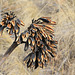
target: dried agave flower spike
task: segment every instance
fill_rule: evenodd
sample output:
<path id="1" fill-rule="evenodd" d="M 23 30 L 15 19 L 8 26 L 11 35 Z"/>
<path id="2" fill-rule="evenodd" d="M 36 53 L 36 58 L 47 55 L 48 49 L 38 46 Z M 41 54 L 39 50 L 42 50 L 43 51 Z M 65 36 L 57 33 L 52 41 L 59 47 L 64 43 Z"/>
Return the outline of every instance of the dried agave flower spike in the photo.
<path id="1" fill-rule="evenodd" d="M 54 35 L 52 34 L 54 33 L 53 26 L 51 26 L 56 24 L 56 22 L 50 20 L 52 19 L 49 17 L 42 17 L 40 18 L 36 20 L 34 20 L 33 18 L 32 23 L 28 28 L 28 29 L 23 32 L 23 34 L 22 32 L 18 38 L 17 36 L 15 40 L 9 49 L 7 50 L 2 59 L 0 63 L 0 66 L 5 60 L 17 46 L 23 43 L 25 43 L 24 50 L 27 51 L 29 49 L 31 49 L 31 53 L 29 53 L 29 54 L 26 58 L 25 56 L 24 62 L 26 62 L 28 68 L 30 67 L 31 69 L 31 67 L 35 69 L 38 67 L 41 67 L 42 68 L 49 63 L 50 59 L 50 57 L 55 57 L 57 52 L 56 51 L 57 46 L 56 48 L 57 40 L 56 42 L 53 38 Z M 14 27 L 15 29 L 13 29 L 12 32 L 14 30 L 15 34 L 15 36 L 19 33 L 19 29 L 17 29 L 21 26 L 19 25 L 24 25 L 23 22 L 18 19 L 13 22 L 12 20 L 11 23 Z M 10 32 L 11 32 L 11 29 L 12 27 L 8 25 L 5 25 L 8 27 L 8 31 L 10 29 L 9 33 Z M 15 25 L 12 24 L 16 23 L 15 24 Z M 2 27 L 1 25 L 0 27 Z"/>

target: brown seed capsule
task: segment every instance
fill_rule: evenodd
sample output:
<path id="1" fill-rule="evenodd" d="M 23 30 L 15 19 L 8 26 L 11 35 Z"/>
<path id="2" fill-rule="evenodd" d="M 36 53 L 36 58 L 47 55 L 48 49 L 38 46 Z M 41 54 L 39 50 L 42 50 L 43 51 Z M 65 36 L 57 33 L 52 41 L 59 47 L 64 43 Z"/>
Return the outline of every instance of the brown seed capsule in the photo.
<path id="1" fill-rule="evenodd" d="M 12 25 L 15 26 L 15 21 L 11 21 Z"/>
<path id="2" fill-rule="evenodd" d="M 21 25 L 23 26 L 26 25 L 22 22 L 24 21 L 21 21 Z"/>
<path id="3" fill-rule="evenodd" d="M 35 35 L 35 33 L 32 33 L 32 37 L 36 36 Z"/>
<path id="4" fill-rule="evenodd" d="M 48 40 L 52 40 L 52 38 L 49 34 L 47 38 Z"/>
<path id="5" fill-rule="evenodd" d="M 37 38 L 34 39 L 37 40 Z"/>
<path id="6" fill-rule="evenodd" d="M 19 30 L 17 28 L 16 32 L 17 34 Z"/>
<path id="7" fill-rule="evenodd" d="M 32 24 L 36 27 L 40 27 L 36 24 Z"/>
<path id="8" fill-rule="evenodd" d="M 51 21 L 49 18 L 46 18 L 50 23 Z"/>
<path id="9" fill-rule="evenodd" d="M 26 33 L 26 37 L 29 37 L 29 33 L 27 31 Z"/>
<path id="10" fill-rule="evenodd" d="M 40 62 L 40 59 L 38 57 L 38 62 Z"/>
<path id="11" fill-rule="evenodd" d="M 52 26 L 47 24 L 46 26 L 50 28 L 55 28 Z"/>
<path id="12" fill-rule="evenodd" d="M 11 28 L 11 24 L 8 24 L 7 27 L 10 28 Z"/>
<path id="13" fill-rule="evenodd" d="M 55 47 L 55 45 L 53 44 L 50 45 L 53 47 Z"/>
<path id="14" fill-rule="evenodd" d="M 32 41 L 32 45 L 34 46 L 35 45 L 35 41 L 33 39 Z"/>
<path id="15" fill-rule="evenodd" d="M 46 51 L 50 52 L 52 51 L 47 49 Z"/>
<path id="16" fill-rule="evenodd" d="M 36 55 L 33 60 L 34 63 L 36 59 Z"/>
<path id="17" fill-rule="evenodd" d="M 40 39 L 41 41 L 42 39 L 42 38 L 40 34 L 38 34 L 38 36 Z"/>
<path id="18" fill-rule="evenodd" d="M 56 22 L 52 21 L 51 22 L 52 25 L 56 25 Z"/>
<path id="19" fill-rule="evenodd" d="M 10 16 L 8 14 L 6 18 L 8 20 Z"/>
<path id="20" fill-rule="evenodd" d="M 26 38 L 25 37 L 25 34 L 22 34 L 22 39 Z"/>
<path id="21" fill-rule="evenodd" d="M 46 26 L 45 25 L 45 29 L 49 29 L 47 30 L 54 32 L 54 30 Z"/>
<path id="22" fill-rule="evenodd" d="M 30 46 L 31 43 L 31 39 L 29 37 L 28 42 Z"/>
<path id="23" fill-rule="evenodd" d="M 20 24 L 17 23 L 17 26 L 20 27 Z"/>
<path id="24" fill-rule="evenodd" d="M 56 51 L 55 47 L 54 49 L 51 45 L 49 45 L 52 50 L 52 51 Z"/>
<path id="25" fill-rule="evenodd" d="M 3 27 L 4 26 L 4 22 L 2 22 L 0 23 Z"/>
<path id="26" fill-rule="evenodd" d="M 35 28 L 32 29 L 35 31 L 37 31 L 37 29 Z"/>
<path id="27" fill-rule="evenodd" d="M 47 36 L 43 29 L 42 28 L 40 32 L 46 39 L 46 35 Z"/>

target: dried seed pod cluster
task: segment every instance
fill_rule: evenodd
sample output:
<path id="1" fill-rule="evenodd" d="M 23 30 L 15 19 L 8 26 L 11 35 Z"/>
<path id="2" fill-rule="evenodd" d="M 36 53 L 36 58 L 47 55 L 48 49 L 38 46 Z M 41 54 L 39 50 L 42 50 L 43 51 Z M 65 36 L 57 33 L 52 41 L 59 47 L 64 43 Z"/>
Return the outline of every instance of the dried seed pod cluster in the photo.
<path id="1" fill-rule="evenodd" d="M 0 24 L 0 31 L 2 35 L 4 28 L 6 28 L 8 33 L 10 34 L 8 35 L 12 35 L 14 32 L 16 35 L 19 34 L 20 30 L 20 25 L 24 26 L 24 24 L 21 20 L 17 19 L 14 13 L 12 12 L 9 13 L 7 12 L 3 14 L 1 14 L 3 17 L 2 22 Z"/>
<path id="2" fill-rule="evenodd" d="M 27 63 L 27 67 L 32 67 L 33 68 L 34 66 L 35 69 L 39 66 L 43 68 L 43 66 L 44 66 L 50 61 L 50 57 L 55 57 L 56 55 L 56 51 L 57 45 L 56 47 L 57 41 L 53 40 L 54 33 L 53 35 L 54 31 L 53 28 L 54 27 L 50 25 L 56 25 L 56 22 L 50 20 L 50 17 L 42 17 L 40 18 L 36 20 L 34 20 L 33 18 L 32 23 L 28 28 L 27 30 L 22 33 L 21 34 L 19 37 L 18 41 L 17 42 L 18 44 L 23 43 L 25 43 L 24 51 L 25 49 L 25 51 L 29 49 L 31 49 L 32 52 L 24 59 L 24 62 Z"/>
<path id="3" fill-rule="evenodd" d="M 5 27 L 10 35 L 15 34 L 15 39 L 13 43 L 9 48 L 4 55 L 4 56 L 1 61 L 0 64 L 1 65 L 11 53 L 17 46 L 23 43 L 25 43 L 25 45 L 24 50 L 27 51 L 29 49 L 31 49 L 31 53 L 29 53 L 29 55 L 25 57 L 24 61 L 27 65 L 27 67 L 33 68 L 35 69 L 39 66 L 43 68 L 46 64 L 47 65 L 50 60 L 51 57 L 55 57 L 57 53 L 56 51 L 57 45 L 56 47 L 57 41 L 53 40 L 54 33 L 53 26 L 51 25 L 56 25 L 56 22 L 50 20 L 52 19 L 49 17 L 42 17 L 36 20 L 34 20 L 33 18 L 32 23 L 28 28 L 27 30 L 26 30 L 18 36 L 16 35 L 19 34 L 20 30 L 20 25 L 24 26 L 24 24 L 21 20 L 17 19 L 14 13 L 13 12 L 7 13 L 9 12 L 3 14 L 4 16 L 1 23 L 0 24 L 0 29 L 1 35 Z"/>

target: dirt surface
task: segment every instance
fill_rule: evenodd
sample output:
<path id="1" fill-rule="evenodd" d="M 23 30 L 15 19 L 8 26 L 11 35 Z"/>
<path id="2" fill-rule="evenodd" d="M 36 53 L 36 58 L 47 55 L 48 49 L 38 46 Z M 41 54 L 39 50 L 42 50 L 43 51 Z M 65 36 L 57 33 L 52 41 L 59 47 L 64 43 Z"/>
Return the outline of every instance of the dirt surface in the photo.
<path id="1" fill-rule="evenodd" d="M 55 35 L 54 40 L 55 38 L 58 42 L 57 57 L 56 55 L 55 59 L 52 59 L 47 67 L 43 69 L 39 68 L 35 70 L 33 70 L 27 69 L 26 65 L 24 65 L 23 60 L 25 56 L 29 53 L 29 51 L 25 52 L 24 49 L 23 45 L 21 45 L 15 49 L 12 53 L 7 59 L 0 67 L 0 75 L 75 75 L 75 9 L 74 4 L 75 6 L 75 0 L 0 0 L 0 14 L 2 10 L 3 12 L 10 11 L 14 11 L 18 18 L 20 18 L 25 23 L 25 27 L 21 27 L 21 32 L 22 32 L 30 25 L 33 18 L 36 19 L 39 17 L 44 16 L 52 17 L 51 19 L 55 21 L 56 21 L 57 25 L 55 27 L 54 25 Z M 1 37 L 0 35 L 0 60 L 1 58 L 8 48 L 9 48 L 13 41 L 13 38 L 9 38 L 11 37 L 6 33 L 6 30 Z M 0 16 L 0 21 L 1 19 L 1 14 Z"/>

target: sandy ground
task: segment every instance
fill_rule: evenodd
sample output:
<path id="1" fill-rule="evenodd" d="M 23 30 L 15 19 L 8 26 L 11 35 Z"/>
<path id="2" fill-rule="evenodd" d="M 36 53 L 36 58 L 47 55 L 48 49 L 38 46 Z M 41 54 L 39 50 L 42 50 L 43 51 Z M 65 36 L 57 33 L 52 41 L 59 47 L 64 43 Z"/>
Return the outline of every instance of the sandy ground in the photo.
<path id="1" fill-rule="evenodd" d="M 12 53 L 7 59 L 0 67 L 0 75 L 47 75 L 45 74 L 50 75 L 75 75 L 75 7 L 74 9 L 75 1 L 73 0 L 37 0 L 39 1 L 35 0 L 0 0 L 0 11 L 3 10 L 4 12 L 7 11 L 12 11 L 10 10 L 14 11 L 18 18 L 20 18 L 25 23 L 25 27 L 23 27 L 21 28 L 21 32 L 22 32 L 31 24 L 31 20 L 34 18 L 35 19 L 42 16 L 48 16 L 53 18 L 51 19 L 57 22 L 57 24 L 54 29 L 55 31 L 55 35 L 54 40 L 55 38 L 58 42 L 58 44 L 57 55 L 55 59 L 52 59 L 47 67 L 43 69 L 39 68 L 33 71 L 29 69 L 27 69 L 26 65 L 24 65 L 23 61 L 24 57 L 28 54 L 28 50 L 27 52 L 24 52 L 23 46 L 25 45 L 21 45 L 15 49 Z M 13 40 L 6 32 L 6 30 L 1 37 L 0 35 L 0 59 L 2 56 L 10 46 L 12 44 Z M 0 17 L 1 19 L 1 15 Z"/>

